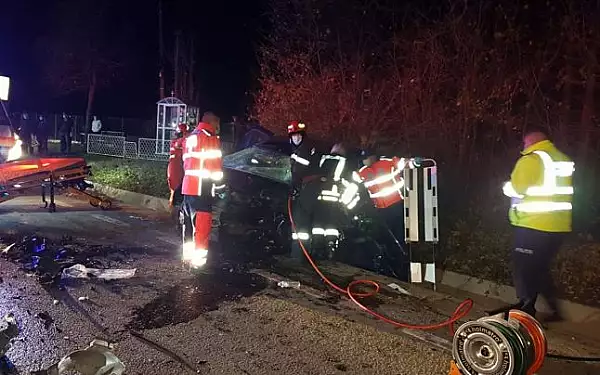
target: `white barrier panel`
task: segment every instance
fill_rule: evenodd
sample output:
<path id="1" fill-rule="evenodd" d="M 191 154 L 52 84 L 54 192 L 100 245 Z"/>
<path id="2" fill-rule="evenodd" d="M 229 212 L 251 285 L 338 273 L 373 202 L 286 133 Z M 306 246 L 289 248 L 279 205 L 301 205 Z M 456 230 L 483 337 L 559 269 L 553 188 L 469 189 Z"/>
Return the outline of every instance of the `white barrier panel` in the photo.
<path id="1" fill-rule="evenodd" d="M 404 210 L 405 232 L 406 230 L 405 238 L 406 242 L 419 242 L 419 192 L 418 169 L 404 169 L 404 179 L 405 183 L 404 190 Z"/>
<path id="2" fill-rule="evenodd" d="M 405 182 L 404 189 L 404 206 L 405 240 L 409 247 L 410 267 L 410 282 L 417 283 L 430 282 L 436 290 L 435 259 L 436 246 L 439 241 L 437 167 L 435 161 L 431 159 L 424 159 L 421 164 L 409 169 L 405 169 L 403 173 Z"/>
<path id="3" fill-rule="evenodd" d="M 423 182 L 424 180 L 423 189 L 424 211 L 424 220 L 425 242 L 439 243 L 438 218 L 437 212 L 438 210 L 437 185 L 437 166 L 423 168 Z"/>

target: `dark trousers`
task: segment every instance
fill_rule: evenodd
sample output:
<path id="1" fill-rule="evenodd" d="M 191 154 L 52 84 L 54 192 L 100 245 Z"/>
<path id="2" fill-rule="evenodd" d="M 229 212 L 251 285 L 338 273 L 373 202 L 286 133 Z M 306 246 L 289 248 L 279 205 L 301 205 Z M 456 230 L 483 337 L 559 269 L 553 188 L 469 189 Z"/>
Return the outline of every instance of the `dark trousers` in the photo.
<path id="1" fill-rule="evenodd" d="M 71 151 L 71 138 L 70 134 L 60 134 L 60 152 L 63 153 L 70 153 Z"/>
<path id="2" fill-rule="evenodd" d="M 291 257 L 297 260 L 301 260 L 305 257 L 297 237 L 299 234 L 304 246 L 308 251 L 310 248 L 310 242 L 311 224 L 309 207 L 306 206 L 306 202 L 302 202 L 302 196 L 296 196 L 292 202 L 292 217 L 295 227 L 295 232 L 292 226 L 291 251 Z M 303 237 L 305 235 L 308 237 Z"/>
<path id="3" fill-rule="evenodd" d="M 182 194 L 182 185 L 180 184 L 174 191 L 173 207 L 174 206 L 178 206 L 183 204 L 184 197 Z"/>
<path id="4" fill-rule="evenodd" d="M 313 180 L 304 185 L 299 194 L 292 202 L 292 213 L 297 235 L 301 238 L 304 246 L 311 255 L 317 258 L 332 258 L 333 252 L 337 247 L 338 235 L 333 232 L 339 228 L 339 220 L 342 216 L 341 203 L 318 200 L 321 191 L 324 187 L 324 184 L 318 180 Z M 304 259 L 304 254 L 297 239 L 293 237 L 291 244 L 291 256 L 295 259 Z M 325 234 L 322 230 L 328 230 Z M 326 189 L 330 188 L 325 185 Z"/>
<path id="5" fill-rule="evenodd" d="M 554 313 L 558 313 L 556 289 L 550 273 L 550 266 L 564 240 L 565 234 L 546 232 L 525 228 L 515 227 L 514 248 L 512 252 L 513 274 L 513 280 L 522 310 L 534 316 L 536 312 L 535 306 L 538 295 L 542 295 L 547 301 L 550 308 Z"/>
<path id="6" fill-rule="evenodd" d="M 38 154 L 41 155 L 47 155 L 48 153 L 48 138 L 45 136 L 39 136 L 38 134 L 37 139 L 39 144 L 38 149 Z"/>
<path id="7" fill-rule="evenodd" d="M 383 243 L 385 250 L 385 256 L 386 260 L 396 276 L 402 280 L 408 281 L 409 277 L 410 261 L 408 254 L 408 247 L 405 242 L 404 204 L 401 201 L 389 207 L 381 209 L 376 209 L 380 222 L 379 240 Z"/>

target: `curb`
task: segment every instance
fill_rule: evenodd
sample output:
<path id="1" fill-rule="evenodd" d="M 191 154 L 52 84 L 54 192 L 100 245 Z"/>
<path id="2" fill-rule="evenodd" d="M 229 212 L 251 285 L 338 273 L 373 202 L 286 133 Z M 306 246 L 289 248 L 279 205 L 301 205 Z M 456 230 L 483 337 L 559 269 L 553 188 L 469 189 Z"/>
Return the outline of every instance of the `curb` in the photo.
<path id="1" fill-rule="evenodd" d="M 120 189 L 108 186 L 91 181 L 94 187 L 93 190 L 129 205 L 147 208 L 155 211 L 170 212 L 169 203 L 168 199 L 160 198 L 152 196 Z"/>
<path id="2" fill-rule="evenodd" d="M 516 292 L 514 287 L 504 285 L 491 281 L 446 270 L 437 269 L 436 272 L 438 284 L 481 296 L 498 300 L 508 304 L 514 304 L 516 301 Z M 92 181 L 95 190 L 103 194 L 129 205 L 147 208 L 155 211 L 166 212 L 170 212 L 168 199 L 160 198 L 111 187 L 101 184 Z M 559 300 L 559 307 L 561 308 L 566 320 L 573 322 L 580 323 L 594 321 L 600 321 L 600 308 L 593 307 L 580 304 L 566 300 Z M 539 299 L 535 307 L 541 312 L 549 312 L 548 306 Z M 414 286 L 421 286 L 413 283 Z"/>
<path id="3" fill-rule="evenodd" d="M 499 284 L 495 282 L 467 275 L 457 273 L 450 271 L 438 269 L 438 283 L 453 288 L 463 291 L 502 301 L 508 304 L 513 304 L 517 302 L 515 287 Z M 583 323 L 593 321 L 600 321 L 600 308 L 593 307 L 576 303 L 568 300 L 559 300 L 558 303 L 566 320 L 577 323 Z M 536 305 L 536 309 L 541 312 L 550 312 L 547 304 L 539 299 Z"/>

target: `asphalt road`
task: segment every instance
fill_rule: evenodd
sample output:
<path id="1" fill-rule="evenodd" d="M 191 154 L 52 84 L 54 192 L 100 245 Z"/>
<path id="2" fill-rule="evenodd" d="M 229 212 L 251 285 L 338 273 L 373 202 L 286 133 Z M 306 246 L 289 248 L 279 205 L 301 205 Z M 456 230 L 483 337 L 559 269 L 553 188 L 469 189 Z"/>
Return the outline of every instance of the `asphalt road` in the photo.
<path id="1" fill-rule="evenodd" d="M 101 211 L 78 199 L 59 197 L 57 201 L 58 211 L 51 214 L 40 208 L 37 197 L 26 197 L 0 204 L 0 233 L 5 234 L 1 246 L 8 245 L 7 240 L 30 234 L 52 238 L 72 235 L 72 246 L 100 246 L 113 268 L 136 268 L 135 278 L 107 282 L 92 279 L 69 282 L 64 289 L 44 286 L 34 277 L 27 274 L 19 264 L 0 259 L 0 314 L 13 312 L 21 325 L 21 333 L 7 354 L 21 375 L 46 368 L 73 350 L 83 349 L 95 338 L 102 338 L 116 343 L 115 354 L 126 364 L 127 374 L 341 374 L 379 374 L 428 375 L 448 373 L 450 353 L 442 348 L 449 337 L 443 330 L 434 337 L 396 329 L 362 313 L 348 301 L 325 292 L 323 287 L 309 271 L 297 272 L 273 264 L 257 267 L 255 271 L 239 273 L 232 265 L 204 274 L 192 275 L 182 268 L 178 260 L 179 238 L 171 222 L 163 215 L 129 207 L 118 207 L 110 211 Z M 429 323 L 441 320 L 447 310 L 453 308 L 454 302 L 425 294 L 420 301 L 387 293 L 374 305 L 380 311 L 405 321 Z M 561 363 L 548 361 L 540 374 L 598 374 L 600 367 L 583 364 Z M 282 275 L 299 280 L 304 284 L 300 290 L 278 288 L 275 283 Z M 147 340 L 135 337 L 140 332 Z M 560 347 L 569 343 L 555 342 Z"/>

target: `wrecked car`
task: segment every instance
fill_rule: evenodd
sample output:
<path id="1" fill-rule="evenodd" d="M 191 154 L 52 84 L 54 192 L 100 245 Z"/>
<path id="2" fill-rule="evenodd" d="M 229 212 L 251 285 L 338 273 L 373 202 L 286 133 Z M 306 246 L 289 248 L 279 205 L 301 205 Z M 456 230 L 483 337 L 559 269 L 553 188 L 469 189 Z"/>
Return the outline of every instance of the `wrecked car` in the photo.
<path id="1" fill-rule="evenodd" d="M 223 168 L 228 182 L 229 194 L 221 203 L 221 222 L 226 227 L 250 227 L 248 234 L 255 239 L 266 238 L 265 244 L 276 246 L 275 253 L 288 254 L 291 236 L 291 230 L 287 206 L 291 181 L 290 158 L 292 148 L 287 137 L 273 137 L 269 139 L 259 142 L 223 158 Z M 357 212 L 353 219 L 348 221 L 348 225 L 343 229 L 344 235 L 335 259 L 339 261 L 387 275 L 403 278 L 395 271 L 402 268 L 397 264 L 399 252 L 396 242 L 371 236 L 378 230 L 373 230 L 374 222 L 368 217 Z M 322 143 L 315 146 L 322 152 L 330 149 L 330 145 Z M 252 246 L 256 249 L 263 249 L 259 246 Z M 228 238 L 220 234 L 219 238 Z"/>

